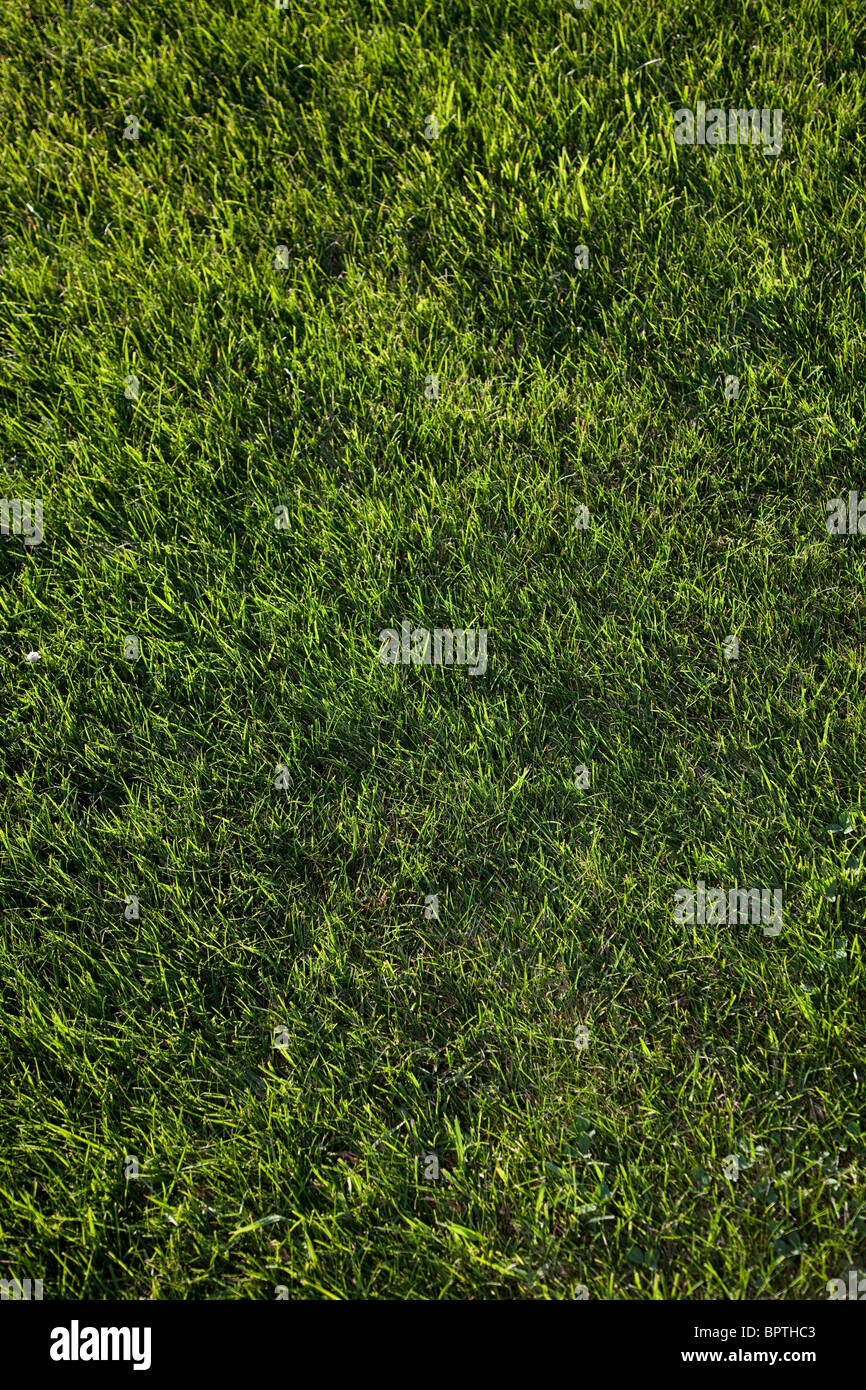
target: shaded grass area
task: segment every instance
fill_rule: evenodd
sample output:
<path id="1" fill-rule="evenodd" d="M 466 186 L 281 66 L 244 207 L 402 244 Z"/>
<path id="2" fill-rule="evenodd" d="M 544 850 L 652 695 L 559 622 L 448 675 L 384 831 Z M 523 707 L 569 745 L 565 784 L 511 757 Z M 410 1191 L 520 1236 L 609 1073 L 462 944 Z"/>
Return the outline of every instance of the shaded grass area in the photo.
<path id="1" fill-rule="evenodd" d="M 0 1275 L 44 1278 L 46 1297 L 311 1298 L 821 1298 L 827 1280 L 866 1264 L 863 1170 L 863 537 L 827 535 L 825 503 L 863 485 L 864 18 L 856 6 L 729 4 L 453 5 L 250 6 L 226 3 L 89 7 L 7 9 L 0 44 L 3 496 L 44 498 L 45 543 L 2 539 L 3 918 L 0 954 Z M 783 150 L 678 147 L 672 112 L 697 102 L 784 110 Z M 419 627 L 487 628 L 488 672 L 380 665 L 378 633 L 406 618 Z M 698 883 L 783 888 L 784 932 L 674 922 L 673 890 Z"/>

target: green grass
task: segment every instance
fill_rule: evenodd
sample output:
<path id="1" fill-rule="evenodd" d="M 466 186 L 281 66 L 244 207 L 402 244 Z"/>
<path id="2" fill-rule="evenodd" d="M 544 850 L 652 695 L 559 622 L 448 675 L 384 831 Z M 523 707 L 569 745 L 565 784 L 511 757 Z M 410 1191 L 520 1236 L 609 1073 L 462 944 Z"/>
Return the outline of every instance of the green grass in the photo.
<path id="1" fill-rule="evenodd" d="M 0 937 L 0 1277 L 42 1277 L 49 1298 L 363 1298 L 613 1299 L 826 1298 L 825 1281 L 866 1265 L 864 1166 L 864 538 L 827 536 L 826 501 L 866 487 L 863 444 L 866 20 L 856 4 L 592 0 L 586 12 L 550 0 L 274 6 L 226 1 L 94 6 L 4 5 L 0 55 L 3 497 L 44 499 L 44 543 L 2 539 L 3 916 Z M 676 146 L 672 113 L 696 102 L 783 110 L 783 151 Z M 488 629 L 488 671 L 380 665 L 378 632 L 406 618 L 416 625 Z M 673 890 L 698 883 L 783 888 L 784 931 L 675 923 Z"/>

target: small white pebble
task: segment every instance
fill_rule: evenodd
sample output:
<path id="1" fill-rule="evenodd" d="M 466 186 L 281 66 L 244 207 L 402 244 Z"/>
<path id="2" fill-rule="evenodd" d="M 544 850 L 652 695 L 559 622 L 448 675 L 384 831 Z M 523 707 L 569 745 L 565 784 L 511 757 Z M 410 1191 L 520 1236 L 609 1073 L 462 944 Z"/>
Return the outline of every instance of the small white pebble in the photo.
<path id="1" fill-rule="evenodd" d="M 26 660 L 31 663 L 41 661 L 41 654 L 37 651 L 32 651 L 26 654 Z"/>

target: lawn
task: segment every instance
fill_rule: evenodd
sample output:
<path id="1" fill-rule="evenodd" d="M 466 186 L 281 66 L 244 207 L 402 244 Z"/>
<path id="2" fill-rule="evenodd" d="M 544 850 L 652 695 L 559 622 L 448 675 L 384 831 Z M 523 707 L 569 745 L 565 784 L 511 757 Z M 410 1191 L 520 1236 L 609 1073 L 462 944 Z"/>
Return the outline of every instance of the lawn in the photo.
<path id="1" fill-rule="evenodd" d="M 295 3 L 10 4 L 0 31 L 0 432 L 8 533 L 0 541 L 3 778 L 0 946 L 0 1278 L 42 1278 L 45 1299 L 825 1299 L 827 1281 L 866 1267 L 864 635 L 865 461 L 866 13 L 854 3 L 644 0 Z M 677 111 L 782 112 L 782 145 L 677 143 Z M 781 896 L 781 921 L 718 909 L 752 888 Z"/>

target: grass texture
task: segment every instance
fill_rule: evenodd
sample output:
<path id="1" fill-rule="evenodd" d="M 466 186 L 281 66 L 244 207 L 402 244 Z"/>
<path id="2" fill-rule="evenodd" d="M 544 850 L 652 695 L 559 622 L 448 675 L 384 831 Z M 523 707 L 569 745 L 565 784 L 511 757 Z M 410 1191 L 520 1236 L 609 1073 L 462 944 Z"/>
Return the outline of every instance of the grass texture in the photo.
<path id="1" fill-rule="evenodd" d="M 855 3 L 649 0 L 460 0 L 132 3 L 7 4 L 0 29 L 0 427 L 3 497 L 43 500 L 44 541 L 0 540 L 2 799 L 0 982 L 0 1276 L 44 1278 L 46 1299 L 811 1299 L 866 1258 L 864 1167 L 864 538 L 827 534 L 826 504 L 866 485 L 863 445 L 866 15 Z M 696 103 L 783 111 L 783 149 L 677 145 L 673 113 Z M 782 889 L 784 930 L 675 921 L 674 890 L 698 885 Z M 411 625 L 487 631 L 488 670 L 380 662 L 379 631 Z"/>

